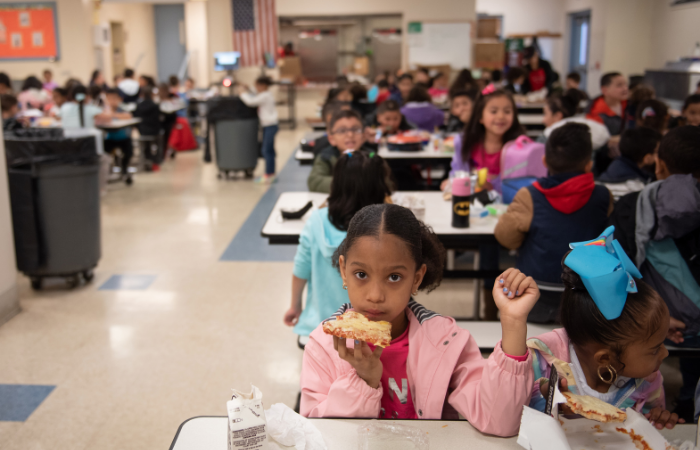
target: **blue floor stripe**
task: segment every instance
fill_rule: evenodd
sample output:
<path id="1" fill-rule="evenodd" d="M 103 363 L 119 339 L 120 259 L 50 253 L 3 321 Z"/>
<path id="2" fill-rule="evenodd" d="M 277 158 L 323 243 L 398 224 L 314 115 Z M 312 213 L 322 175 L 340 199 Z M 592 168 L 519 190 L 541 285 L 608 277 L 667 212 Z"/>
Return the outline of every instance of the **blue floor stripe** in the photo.
<path id="1" fill-rule="evenodd" d="M 53 390 L 56 386 L 45 385 L 0 384 L 0 421 L 10 421 L 23 422 L 27 420 Z"/>
<path id="2" fill-rule="evenodd" d="M 263 226 L 281 193 L 291 191 L 307 191 L 306 181 L 312 166 L 302 166 L 291 156 L 279 174 L 276 182 L 271 185 L 221 256 L 219 261 L 279 261 L 284 262 L 293 261 L 297 245 L 269 245 L 268 241 L 260 235 Z"/>

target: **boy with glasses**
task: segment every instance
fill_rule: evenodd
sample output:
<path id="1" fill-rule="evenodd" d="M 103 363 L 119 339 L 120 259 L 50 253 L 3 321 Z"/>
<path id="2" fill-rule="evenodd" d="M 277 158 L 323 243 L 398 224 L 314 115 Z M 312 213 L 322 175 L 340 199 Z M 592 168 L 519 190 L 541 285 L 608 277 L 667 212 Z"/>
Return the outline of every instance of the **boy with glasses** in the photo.
<path id="1" fill-rule="evenodd" d="M 365 141 L 364 128 L 361 116 L 353 110 L 340 110 L 334 114 L 330 122 L 328 138 L 331 145 L 327 147 L 316 157 L 310 174 L 307 180 L 307 184 L 310 191 L 317 192 L 330 193 L 333 169 L 339 157 L 346 152 L 360 150 L 371 150 L 365 147 Z"/>

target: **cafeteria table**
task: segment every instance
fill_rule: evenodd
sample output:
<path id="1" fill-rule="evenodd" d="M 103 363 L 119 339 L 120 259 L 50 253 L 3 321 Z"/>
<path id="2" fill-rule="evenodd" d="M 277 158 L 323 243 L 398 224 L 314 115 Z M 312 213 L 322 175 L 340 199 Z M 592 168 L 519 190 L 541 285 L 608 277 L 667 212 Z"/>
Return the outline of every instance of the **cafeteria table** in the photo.
<path id="1" fill-rule="evenodd" d="M 502 438 L 481 434 L 466 421 L 418 420 L 380 420 L 384 423 L 410 426 L 425 432 L 431 449 L 447 450 L 452 449 L 467 450 L 471 449 L 488 450 L 523 450 L 517 443 L 517 437 Z M 181 424 L 170 446 L 170 450 L 228 450 L 228 420 L 227 416 L 201 416 L 190 418 Z M 359 446 L 358 428 L 367 422 L 367 419 L 308 419 L 321 432 L 328 450 L 357 450 Z M 678 425 L 672 430 L 663 429 L 660 433 L 669 441 L 677 439 L 694 441 L 697 437 L 698 429 L 697 425 Z M 286 449 L 272 440 L 267 447 L 271 449 Z M 382 442 L 377 442 L 370 448 L 381 448 Z M 226 406 L 222 401 L 222 410 Z"/>
<path id="2" fill-rule="evenodd" d="M 116 131 L 125 128 L 137 125 L 141 122 L 141 118 L 132 118 L 130 119 L 121 119 L 113 120 L 108 123 L 100 124 L 95 124 L 95 127 L 107 131 Z"/>
<path id="3" fill-rule="evenodd" d="M 471 226 L 467 228 L 455 228 L 451 226 L 452 212 L 452 203 L 443 199 L 441 192 L 425 191 L 403 191 L 396 194 L 400 196 L 413 195 L 423 198 L 425 203 L 425 213 L 424 222 L 431 227 L 446 248 L 469 248 L 485 243 L 496 243 L 494 230 L 498 219 L 490 216 L 485 218 L 471 218 Z M 289 220 L 282 219 L 281 210 L 300 210 L 308 201 L 312 201 L 315 208 L 320 207 L 326 200 L 328 195 L 323 193 L 305 192 L 284 192 L 279 197 L 261 231 L 261 235 L 269 240 L 269 244 L 298 244 L 299 236 L 310 214 L 311 210 L 301 219 Z M 488 275 L 497 276 L 501 273 Z"/>

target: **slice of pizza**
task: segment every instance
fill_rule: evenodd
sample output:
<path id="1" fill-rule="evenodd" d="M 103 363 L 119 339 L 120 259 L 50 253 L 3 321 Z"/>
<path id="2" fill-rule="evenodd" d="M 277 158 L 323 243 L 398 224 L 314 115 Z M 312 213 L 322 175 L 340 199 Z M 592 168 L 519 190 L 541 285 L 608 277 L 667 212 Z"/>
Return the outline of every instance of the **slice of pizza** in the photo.
<path id="1" fill-rule="evenodd" d="M 579 414 L 586 418 L 605 423 L 616 422 L 624 422 L 627 417 L 626 413 L 614 406 L 594 397 L 577 395 L 569 392 L 562 393 L 567 399 L 567 404 L 575 414 Z"/>
<path id="2" fill-rule="evenodd" d="M 362 341 L 382 347 L 389 347 L 391 340 L 391 323 L 384 321 L 370 321 L 363 315 L 354 311 L 347 311 L 333 320 L 326 321 L 323 325 L 324 333 L 343 338 Z"/>

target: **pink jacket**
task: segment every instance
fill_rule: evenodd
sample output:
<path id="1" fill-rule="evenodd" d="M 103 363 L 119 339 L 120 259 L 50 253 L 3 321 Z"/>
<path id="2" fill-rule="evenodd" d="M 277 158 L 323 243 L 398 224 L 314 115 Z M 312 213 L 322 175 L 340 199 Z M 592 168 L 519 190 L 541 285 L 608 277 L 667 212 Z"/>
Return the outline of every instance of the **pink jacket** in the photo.
<path id="1" fill-rule="evenodd" d="M 531 354 L 526 361 L 519 362 L 505 355 L 499 343 L 488 360 L 483 359 L 477 344 L 467 331 L 459 328 L 453 318 L 440 316 L 412 300 L 405 311 L 410 321 L 407 373 L 416 412 L 421 419 L 457 419 L 459 413 L 481 432 L 501 436 L 512 436 L 518 433 L 523 406 L 529 404 L 533 379 Z M 342 360 L 334 349 L 332 336 L 325 334 L 320 325 L 312 333 L 304 352 L 301 380 L 301 415 L 308 417 L 348 417 L 379 418 L 383 388 L 373 389 L 360 378 L 350 364 Z M 336 315 L 341 314 L 351 306 L 347 304 Z"/>

